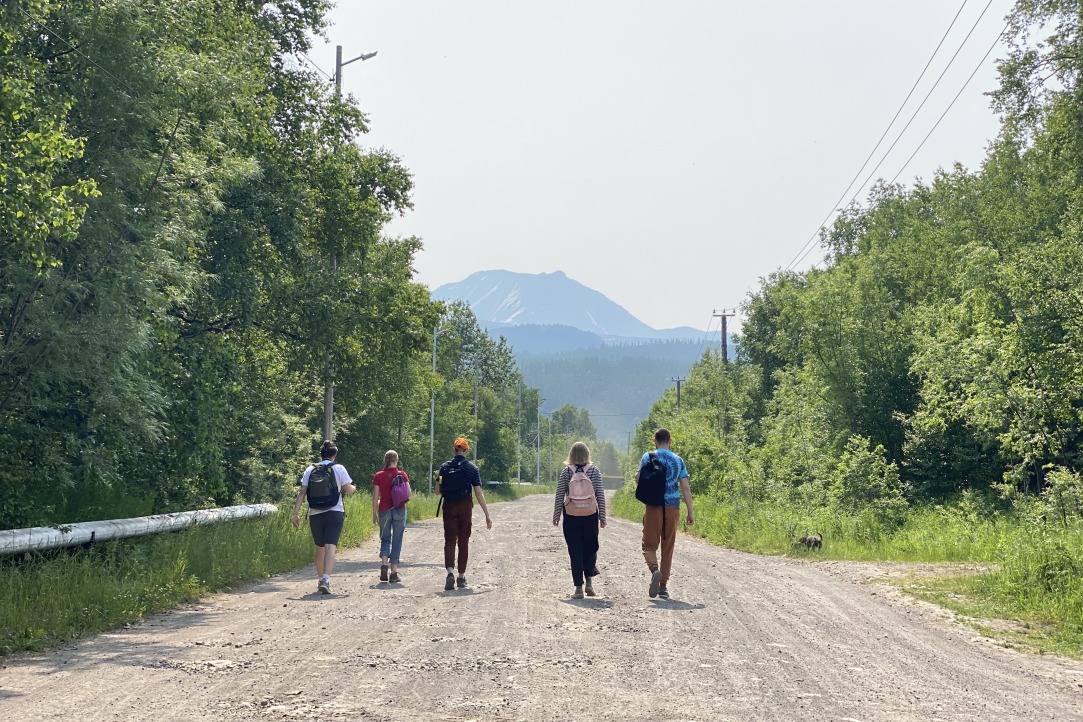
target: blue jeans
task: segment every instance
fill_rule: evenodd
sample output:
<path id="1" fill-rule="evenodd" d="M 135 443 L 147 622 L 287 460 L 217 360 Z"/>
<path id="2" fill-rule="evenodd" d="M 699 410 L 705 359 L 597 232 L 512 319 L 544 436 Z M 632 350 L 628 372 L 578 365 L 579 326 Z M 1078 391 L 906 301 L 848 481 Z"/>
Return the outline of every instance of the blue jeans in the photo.
<path id="1" fill-rule="evenodd" d="M 401 551 L 403 536 L 407 515 L 406 507 L 378 512 L 381 545 L 380 550 L 380 557 L 389 557 L 390 564 L 398 565 Z"/>

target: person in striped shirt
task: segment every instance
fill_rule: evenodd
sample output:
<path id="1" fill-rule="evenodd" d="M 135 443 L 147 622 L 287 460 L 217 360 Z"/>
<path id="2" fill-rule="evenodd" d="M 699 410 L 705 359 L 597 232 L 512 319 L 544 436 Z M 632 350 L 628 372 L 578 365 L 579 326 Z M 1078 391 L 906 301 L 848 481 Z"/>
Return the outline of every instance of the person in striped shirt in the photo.
<path id="1" fill-rule="evenodd" d="M 572 597 L 578 599 L 596 595 L 591 578 L 597 574 L 596 564 L 599 547 L 599 528 L 606 527 L 606 505 L 601 473 L 591 462 L 589 449 L 585 443 L 578 441 L 571 446 L 566 462 L 567 466 L 561 473 L 556 491 L 552 521 L 554 526 L 560 526 L 560 517 L 564 516 L 563 533 L 567 543 L 575 589 Z M 584 471 L 590 480 L 597 508 L 584 516 L 581 510 L 569 509 L 569 487 L 573 474 L 578 470 Z"/>

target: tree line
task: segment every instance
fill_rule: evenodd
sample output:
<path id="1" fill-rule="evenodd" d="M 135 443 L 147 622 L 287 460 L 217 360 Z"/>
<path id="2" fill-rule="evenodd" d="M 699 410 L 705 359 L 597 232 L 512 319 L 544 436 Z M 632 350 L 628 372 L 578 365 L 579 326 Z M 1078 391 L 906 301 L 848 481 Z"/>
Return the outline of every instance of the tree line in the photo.
<path id="1" fill-rule="evenodd" d="M 880 182 L 863 205 L 848 206 L 819 238 L 826 255 L 821 265 L 804 272 L 780 270 L 768 276 L 744 303 L 738 362 L 725 365 L 716 353 L 705 354 L 684 384 L 681 413 L 677 415 L 672 391 L 659 400 L 636 438 L 644 447 L 654 426 L 671 425 L 702 493 L 758 499 L 783 499 L 811 509 L 828 504 L 841 511 L 873 510 L 883 521 L 900 520 L 910 505 L 975 496 L 999 505 L 1027 497 L 1044 503 L 1046 516 L 1068 523 L 1083 516 L 1083 209 L 1079 202 L 1083 174 L 1083 3 L 1073 0 L 1019 1 L 1009 17 L 1010 53 L 999 65 L 1000 84 L 990 95 L 1003 124 L 979 170 L 952 167 L 910 187 Z M 1039 31 L 1050 35 L 1040 46 L 1029 39 Z"/>
<path id="2" fill-rule="evenodd" d="M 319 443 L 324 382 L 334 379 L 339 458 L 361 476 L 379 466 L 384 449 L 397 448 L 415 480 L 428 474 L 430 403 L 435 395 L 436 463 L 448 456 L 450 439 L 464 432 L 477 440 L 487 478 L 513 478 L 521 375 L 506 345 L 483 334 L 469 309 L 431 301 L 428 289 L 414 280 L 413 260 L 422 247 L 419 238 L 389 238 L 382 230 L 393 216 L 411 209 L 412 177 L 396 154 L 360 144 L 369 121 L 350 99 L 337 97 L 329 83 L 300 60 L 327 23 L 327 0 L 189 0 L 12 0 L 0 13 L 0 348 L 0 528 L 275 499 L 287 492 Z M 523 413 L 537 413 L 537 390 L 523 389 Z M 430 356 L 436 328 L 436 373 Z"/>

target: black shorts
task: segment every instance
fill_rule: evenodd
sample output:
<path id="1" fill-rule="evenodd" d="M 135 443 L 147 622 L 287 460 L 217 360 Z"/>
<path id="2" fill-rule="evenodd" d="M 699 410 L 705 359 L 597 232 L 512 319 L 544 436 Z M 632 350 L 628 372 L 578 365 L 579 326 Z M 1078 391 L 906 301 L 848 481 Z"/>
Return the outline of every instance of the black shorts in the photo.
<path id="1" fill-rule="evenodd" d="M 345 513 L 341 511 L 327 511 L 317 514 L 309 514 L 310 529 L 316 547 L 322 547 L 328 544 L 337 546 L 344 525 Z"/>

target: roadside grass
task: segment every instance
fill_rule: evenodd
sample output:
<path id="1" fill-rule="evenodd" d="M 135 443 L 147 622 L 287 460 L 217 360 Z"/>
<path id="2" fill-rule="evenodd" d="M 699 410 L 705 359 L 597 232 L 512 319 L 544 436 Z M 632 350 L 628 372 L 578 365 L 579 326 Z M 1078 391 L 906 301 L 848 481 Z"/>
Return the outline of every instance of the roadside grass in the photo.
<path id="1" fill-rule="evenodd" d="M 928 578 L 905 578 L 891 582 L 907 593 L 955 612 L 958 620 L 1004 645 L 1039 654 L 1055 654 L 1083 660 L 1083 618 L 1080 611 L 1069 609 L 1049 609 L 1047 602 L 1033 604 L 1008 594 L 998 571 L 971 575 L 958 575 Z M 1054 606 L 1073 603 L 1070 594 L 1055 599 Z"/>
<path id="2" fill-rule="evenodd" d="M 815 559 L 931 563 L 968 562 L 981 564 L 986 570 L 933 578 L 909 579 L 897 583 L 909 593 L 957 612 L 981 633 L 1020 648 L 1083 659 L 1083 525 L 1038 521 L 1028 515 L 976 507 L 972 499 L 950 506 L 932 505 L 911 510 L 900 524 L 886 525 L 870 512 L 844 516 L 829 508 L 812 511 L 783 504 L 739 500 L 727 501 L 701 496 L 695 498 L 696 525 L 681 530 L 715 544 L 753 553 Z M 630 486 L 616 493 L 612 504 L 613 514 L 639 523 L 644 507 L 634 497 Z M 823 549 L 811 550 L 794 543 L 799 536 L 813 532 L 824 534 Z"/>
<path id="3" fill-rule="evenodd" d="M 15 558 L 0 558 L 0 657 L 20 651 L 35 651 L 138 621 L 142 617 L 232 586 L 302 567 L 312 562 L 313 548 L 306 520 L 295 530 L 289 520 L 293 501 L 282 502 L 278 513 L 267 517 L 200 526 L 177 532 L 95 544 L 90 549 L 58 550 Z M 341 548 L 353 548 L 369 541 L 376 531 L 371 514 L 371 495 L 364 490 L 345 500 L 346 520 L 340 543 Z M 504 484 L 485 487 L 486 499 L 491 503 L 517 499 L 532 493 L 551 493 L 550 487 Z M 407 508 L 410 522 L 434 518 L 438 496 L 415 493 Z"/>

